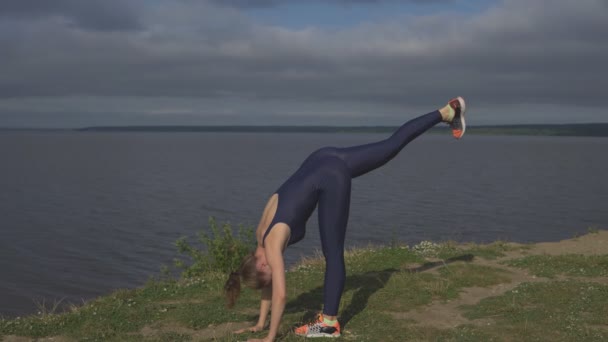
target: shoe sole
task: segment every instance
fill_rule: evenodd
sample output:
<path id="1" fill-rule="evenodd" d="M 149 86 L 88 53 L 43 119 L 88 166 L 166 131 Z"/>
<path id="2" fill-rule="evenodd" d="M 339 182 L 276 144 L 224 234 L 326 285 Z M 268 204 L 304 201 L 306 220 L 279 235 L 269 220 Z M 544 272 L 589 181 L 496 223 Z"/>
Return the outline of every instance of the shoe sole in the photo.
<path id="1" fill-rule="evenodd" d="M 341 336 L 341 335 L 323 334 L 311 334 L 307 335 L 297 335 L 300 336 L 310 338 L 336 338 Z"/>
<path id="2" fill-rule="evenodd" d="M 459 139 L 463 137 L 466 129 L 466 124 L 464 116 L 466 111 L 466 105 L 465 101 L 462 97 L 458 96 L 457 99 L 459 101 L 460 105 L 460 119 L 462 128 L 460 136 L 460 137 L 457 138 Z"/>

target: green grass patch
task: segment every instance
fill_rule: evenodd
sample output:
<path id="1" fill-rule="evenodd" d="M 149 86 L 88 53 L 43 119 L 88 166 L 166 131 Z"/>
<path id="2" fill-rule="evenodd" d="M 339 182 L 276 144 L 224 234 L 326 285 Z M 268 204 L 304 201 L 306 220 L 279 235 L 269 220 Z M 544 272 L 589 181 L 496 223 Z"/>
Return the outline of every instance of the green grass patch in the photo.
<path id="1" fill-rule="evenodd" d="M 457 264 L 459 265 L 448 266 L 438 270 L 441 276 L 440 279 L 448 283 L 447 287 L 444 294 L 440 296 L 443 299 L 452 299 L 457 297 L 457 295 L 462 288 L 471 287 L 486 287 L 502 283 L 506 283 L 510 282 L 509 272 L 499 269 L 491 267 L 469 264 Z"/>
<path id="2" fill-rule="evenodd" d="M 391 274 L 378 274 L 364 282 L 369 289 L 373 289 L 373 282 L 384 282 L 384 284 L 366 304 L 367 309 L 382 311 L 402 312 L 412 310 L 428 304 L 435 300 L 445 300 L 457 298 L 463 288 L 474 286 L 485 287 L 509 281 L 508 272 L 489 267 L 467 264 L 458 264 L 456 265 L 442 266 L 439 270 L 438 275 L 427 273 L 420 273 L 398 272 Z M 359 303 L 362 301 L 353 299 L 350 303 Z M 388 278 L 385 281 L 382 277 Z"/>
<path id="3" fill-rule="evenodd" d="M 421 263 L 425 261 L 424 257 L 418 255 L 413 251 L 408 248 L 402 247 L 384 247 L 382 248 L 371 248 L 351 251 L 346 255 L 345 260 L 347 267 L 347 273 L 377 272 L 378 271 L 390 269 L 400 270 L 412 263 Z M 324 267 L 324 262 L 320 260 L 321 263 Z"/>
<path id="4" fill-rule="evenodd" d="M 527 256 L 523 258 L 507 261 L 505 264 L 516 267 L 530 270 L 534 275 L 551 278 L 561 274 L 563 275 L 585 277 L 593 277 L 608 276 L 608 255 L 592 255 L 588 256 L 575 254 L 553 256 L 549 255 L 539 255 Z"/>
<path id="5" fill-rule="evenodd" d="M 251 315 L 225 309 L 221 289 L 223 285 L 223 278 L 218 274 L 210 273 L 207 278 L 193 278 L 178 282 L 174 281 L 151 281 L 143 287 L 135 290 L 119 290 L 110 295 L 91 301 L 82 306 L 65 313 L 34 316 L 10 320 L 0 320 L 0 335 L 13 335 L 33 337 L 41 337 L 62 335 L 78 340 L 100 341 L 111 340 L 138 340 L 137 336 L 132 336 L 145 326 L 160 322 L 178 322 L 187 327 L 196 328 L 205 327 L 210 324 L 251 319 Z M 255 301 L 249 296 L 248 303 L 254 306 Z"/>
<path id="6" fill-rule="evenodd" d="M 471 319 L 489 319 L 495 322 L 489 330 L 497 339 L 501 336 L 506 336 L 515 341 L 604 341 L 608 340 L 608 332 L 605 328 L 608 323 L 608 286 L 575 281 L 555 282 L 542 283 L 525 283 L 499 297 L 493 297 L 482 300 L 478 305 L 465 307 L 465 316 Z"/>

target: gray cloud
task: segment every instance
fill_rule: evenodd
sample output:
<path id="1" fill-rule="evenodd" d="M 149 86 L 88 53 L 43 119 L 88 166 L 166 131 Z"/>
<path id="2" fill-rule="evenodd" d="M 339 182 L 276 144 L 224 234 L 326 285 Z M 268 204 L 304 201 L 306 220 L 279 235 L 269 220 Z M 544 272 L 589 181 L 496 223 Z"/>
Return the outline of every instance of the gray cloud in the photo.
<path id="1" fill-rule="evenodd" d="M 157 97 L 169 98 L 176 113 L 183 107 L 190 113 L 217 113 L 230 106 L 230 113 L 251 113 L 254 106 L 261 117 L 276 118 L 273 113 L 287 113 L 290 106 L 304 108 L 282 116 L 287 121 L 323 113 L 339 118 L 345 117 L 338 108 L 355 114 L 364 110 L 386 117 L 404 107 L 427 108 L 458 94 L 466 96 L 479 108 L 490 108 L 528 105 L 535 110 L 547 105 L 569 108 L 598 108 L 605 105 L 605 91 L 608 87 L 608 45 L 608 7 L 604 0 L 569 1 L 565 0 L 506 0 L 498 6 L 474 15 L 447 13 L 431 16 L 394 18 L 390 21 L 363 24 L 340 30 L 327 30 L 320 28 L 293 29 L 257 24 L 237 9 L 217 6 L 203 2 L 163 2 L 156 6 L 141 7 L 137 11 L 142 26 L 141 30 L 120 32 L 78 30 L 53 20 L 42 20 L 35 23 L 0 19 L 0 43 L 7 48 L 0 58 L 0 98 L 11 104 L 0 108 L 0 121 L 3 112 L 27 113 L 27 106 L 15 106 L 15 101 L 27 102 L 29 98 L 50 98 L 68 102 L 78 97 L 98 98 L 95 105 L 99 109 L 114 103 L 125 103 L 125 111 L 150 112 L 155 106 L 136 106 L 132 100 L 125 102 L 120 98 L 137 98 L 146 103 Z M 485 120 L 493 121 L 491 112 Z"/>
<path id="2" fill-rule="evenodd" d="M 50 1 L 28 0 L 3 0 L 0 4 L 0 18 L 5 17 L 21 19 L 42 19 L 52 17 L 56 17 L 63 18 L 69 24 L 83 29 L 104 31 L 109 30 L 132 30 L 141 28 L 140 22 L 134 7 L 127 2 L 118 0 L 92 1 L 70 0 L 54 0 Z"/>

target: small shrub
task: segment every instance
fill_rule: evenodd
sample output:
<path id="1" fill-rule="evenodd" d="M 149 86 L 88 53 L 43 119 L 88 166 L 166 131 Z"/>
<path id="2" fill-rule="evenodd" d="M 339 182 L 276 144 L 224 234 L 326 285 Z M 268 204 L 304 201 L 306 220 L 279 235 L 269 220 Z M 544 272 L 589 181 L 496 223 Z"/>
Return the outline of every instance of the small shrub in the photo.
<path id="1" fill-rule="evenodd" d="M 187 242 L 185 237 L 180 238 L 175 243 L 179 253 L 185 255 L 192 262 L 189 264 L 182 259 L 175 259 L 175 266 L 183 270 L 182 275 L 187 278 L 199 275 L 205 272 L 214 271 L 227 273 L 236 270 L 239 266 L 244 256 L 249 253 L 255 246 L 255 236 L 252 228 L 246 228 L 240 225 L 235 233 L 229 223 L 225 223 L 220 227 L 212 216 L 209 220 L 210 233 L 209 234 L 202 231 L 198 233 L 198 242 L 203 245 L 204 249 L 197 249 Z"/>

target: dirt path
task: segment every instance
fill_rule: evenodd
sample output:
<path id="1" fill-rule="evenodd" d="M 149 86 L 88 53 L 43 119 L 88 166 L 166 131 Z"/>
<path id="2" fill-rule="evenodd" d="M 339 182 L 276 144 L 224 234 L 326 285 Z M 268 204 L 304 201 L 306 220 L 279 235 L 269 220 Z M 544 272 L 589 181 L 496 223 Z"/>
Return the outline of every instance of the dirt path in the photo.
<path id="1" fill-rule="evenodd" d="M 158 338 L 161 334 L 170 333 L 176 333 L 182 335 L 189 335 L 192 341 L 206 341 L 226 337 L 232 332 L 239 329 L 245 328 L 251 324 L 247 322 L 230 322 L 217 325 L 211 325 L 206 328 L 197 330 L 191 329 L 175 324 L 163 324 L 152 326 L 145 326 L 139 333 L 145 337 L 150 338 Z"/>
<path id="2" fill-rule="evenodd" d="M 601 232 L 586 235 L 582 237 L 554 242 L 540 243 L 533 245 L 531 249 L 519 249 L 505 253 L 505 256 L 496 260 L 488 260 L 476 257 L 471 263 L 505 270 L 510 273 L 511 282 L 500 284 L 486 288 L 482 287 L 465 288 L 460 294 L 458 299 L 445 302 L 435 302 L 420 309 L 406 312 L 389 312 L 392 316 L 398 319 L 406 319 L 415 321 L 417 325 L 444 328 L 452 328 L 462 324 L 485 325 L 493 324 L 492 320 L 470 320 L 464 317 L 459 307 L 463 305 L 475 305 L 485 298 L 499 296 L 513 289 L 524 282 L 545 282 L 551 279 L 531 275 L 526 270 L 510 267 L 500 263 L 510 259 L 520 258 L 529 255 L 556 255 L 571 254 L 594 255 L 608 254 L 608 231 L 599 231 Z M 608 284 L 608 279 L 604 277 L 590 278 L 576 277 L 576 279 L 603 284 Z M 574 277 L 560 276 L 557 280 L 566 280 Z M 512 247 L 521 247 L 521 245 L 513 243 Z M 436 272 L 435 268 L 423 272 Z"/>

